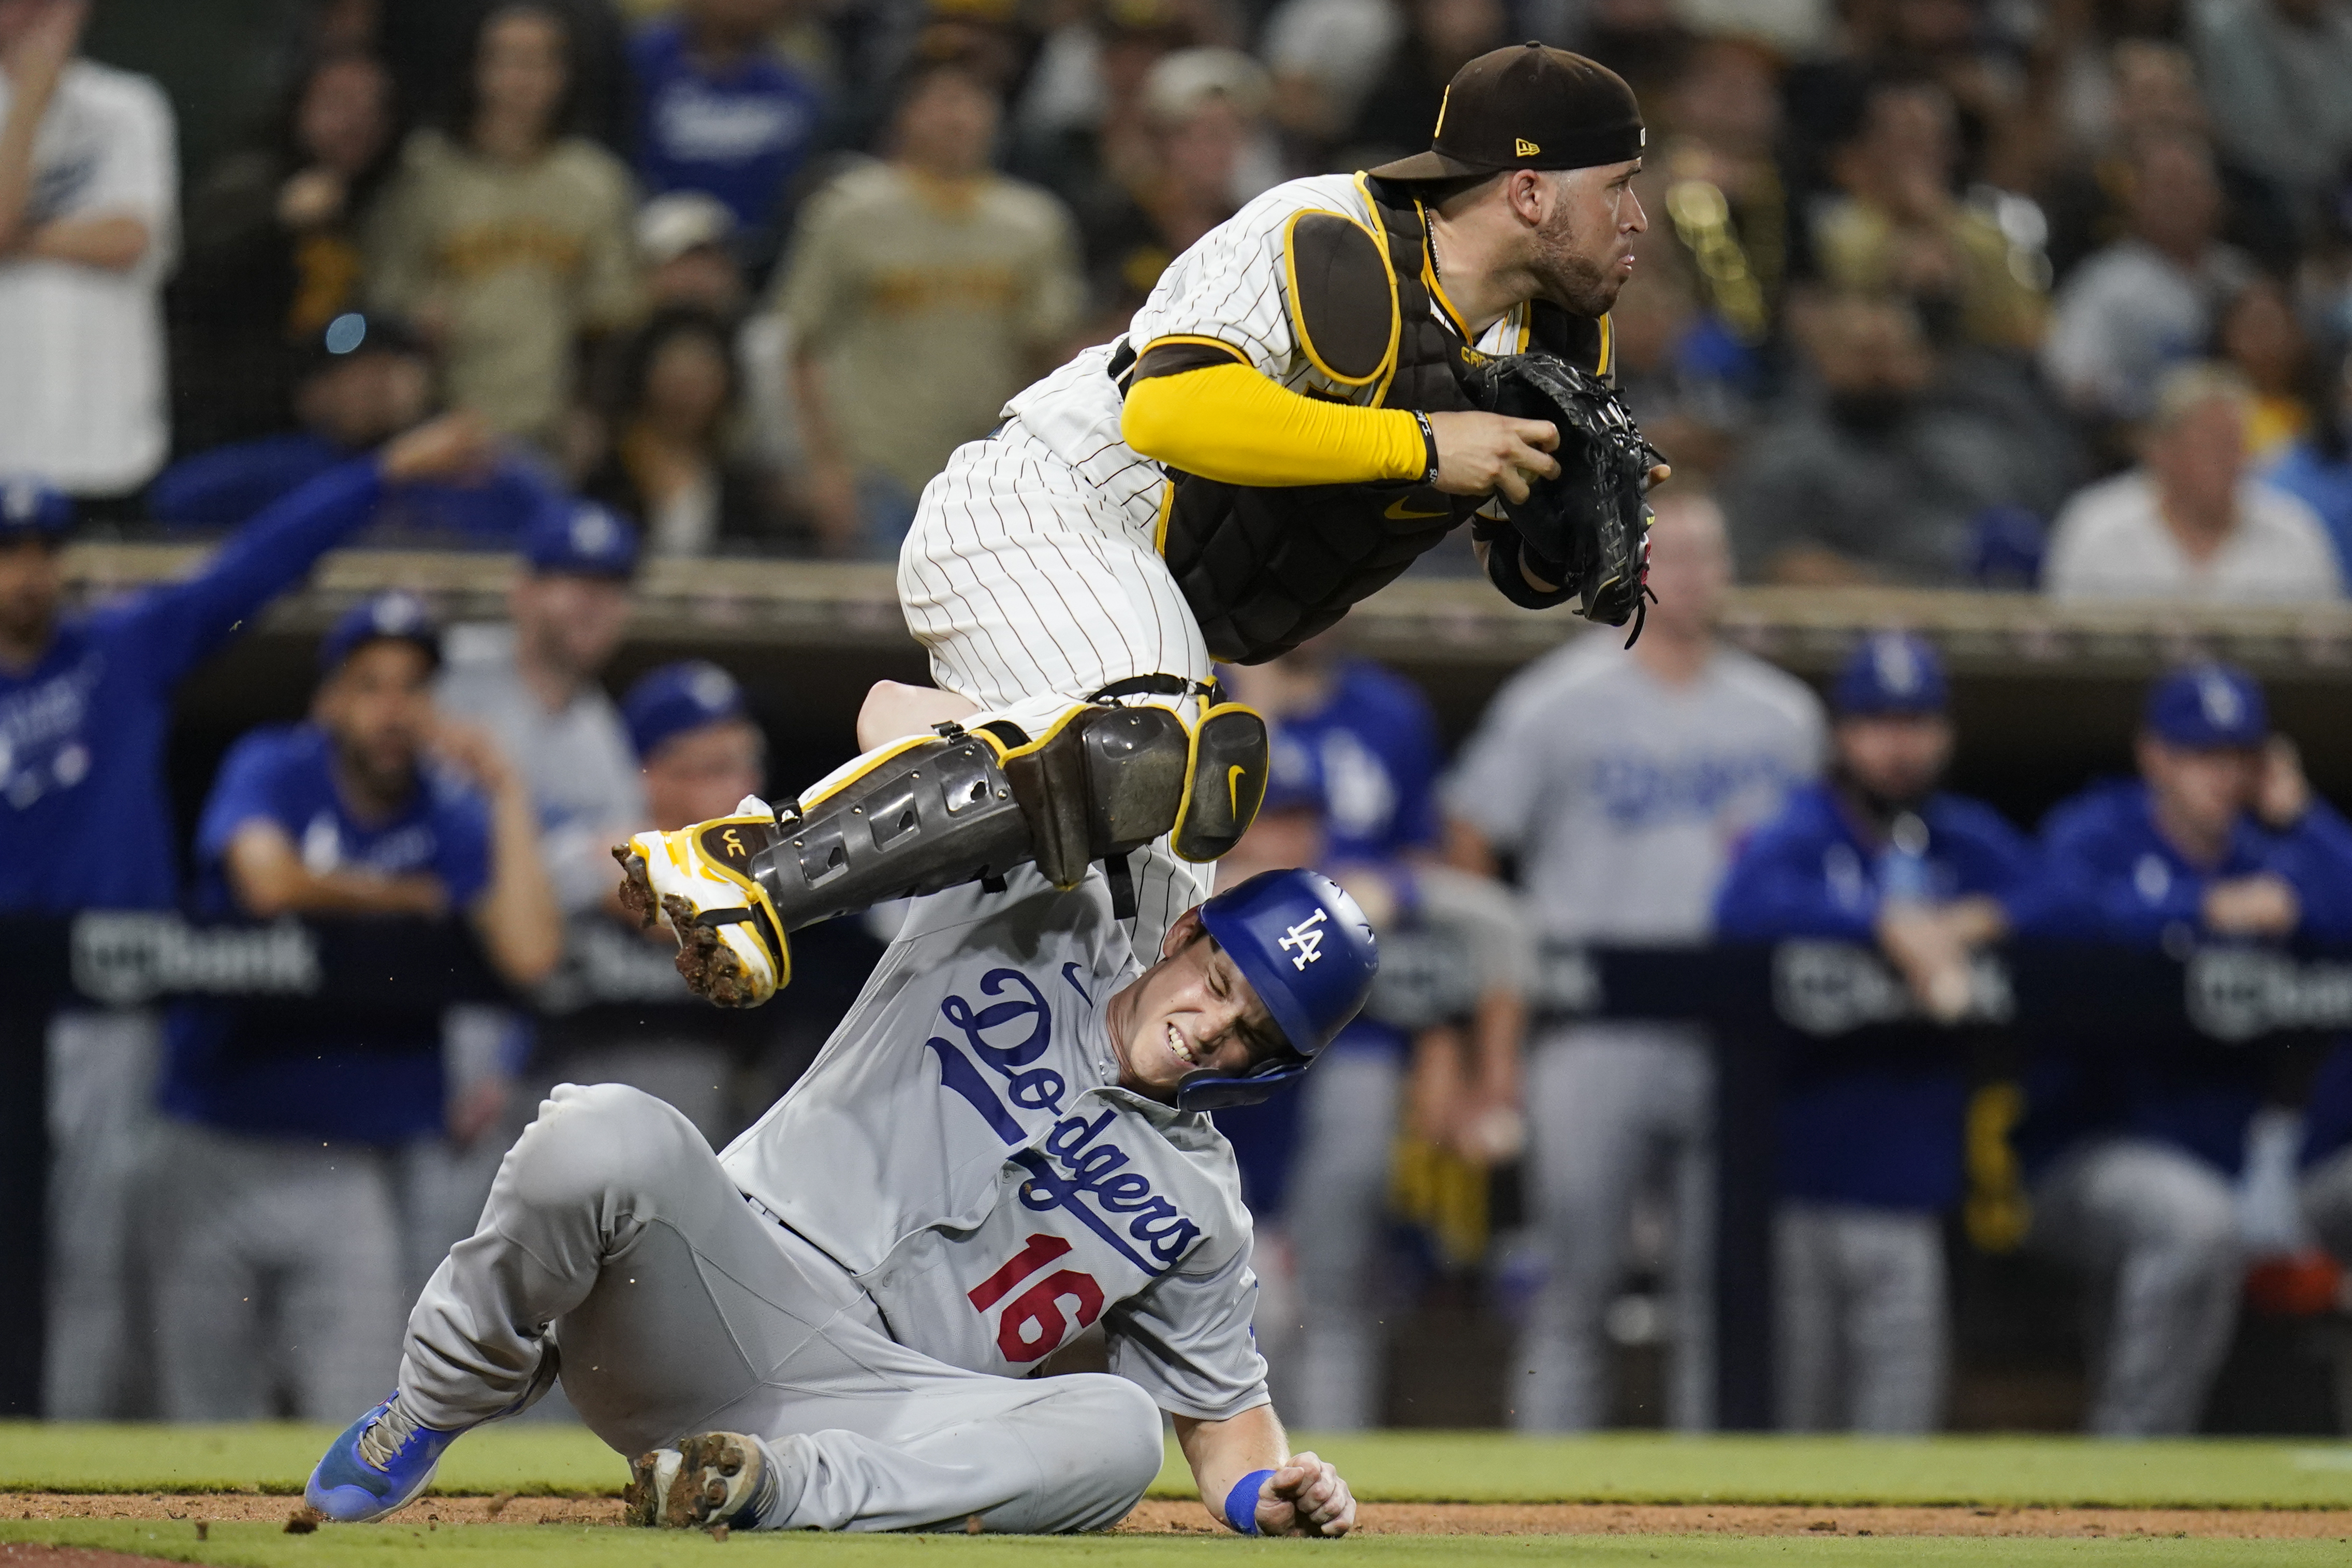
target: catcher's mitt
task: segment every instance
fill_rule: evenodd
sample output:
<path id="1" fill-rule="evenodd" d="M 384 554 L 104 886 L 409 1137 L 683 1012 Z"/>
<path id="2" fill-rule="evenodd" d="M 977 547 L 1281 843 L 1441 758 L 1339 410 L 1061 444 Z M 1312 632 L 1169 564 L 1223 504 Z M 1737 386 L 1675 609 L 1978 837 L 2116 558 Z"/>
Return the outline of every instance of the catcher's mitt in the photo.
<path id="1" fill-rule="evenodd" d="M 1563 586 L 1579 595 L 1579 614 L 1597 622 L 1622 626 L 1643 609 L 1650 513 L 1643 499 L 1650 470 L 1664 459 L 1644 438 L 1614 391 L 1589 373 L 1550 353 L 1538 350 L 1493 358 L 1473 371 L 1467 390 L 1476 407 L 1512 417 L 1549 421 L 1559 431 L 1559 476 L 1532 481 L 1528 501 L 1504 504 L 1535 570 L 1548 578 L 1547 565 L 1561 569 Z"/>

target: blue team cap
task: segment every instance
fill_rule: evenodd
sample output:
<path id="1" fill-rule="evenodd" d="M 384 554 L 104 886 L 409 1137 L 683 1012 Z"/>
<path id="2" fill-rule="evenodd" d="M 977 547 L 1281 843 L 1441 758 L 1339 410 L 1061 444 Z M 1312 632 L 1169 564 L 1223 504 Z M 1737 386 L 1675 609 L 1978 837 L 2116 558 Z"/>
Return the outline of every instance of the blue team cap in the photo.
<path id="1" fill-rule="evenodd" d="M 404 641 L 421 648 L 436 666 L 440 663 L 439 632 L 422 599 L 405 591 L 392 591 L 373 596 L 345 612 L 326 633 L 320 645 L 319 661 L 321 674 L 332 674 L 363 644 L 383 640 Z"/>
<path id="2" fill-rule="evenodd" d="M 613 510 L 594 501 L 562 497 L 542 508 L 525 531 L 520 544 L 523 555 L 536 572 L 626 579 L 634 572 L 638 545 L 634 528 Z"/>
<path id="3" fill-rule="evenodd" d="M 0 538 L 15 539 L 33 536 L 53 538 L 68 530 L 73 519 L 73 507 L 69 498 L 40 479 L 27 475 L 0 476 Z"/>
<path id="4" fill-rule="evenodd" d="M 2145 727 L 2164 741 L 2180 747 L 2201 749 L 2252 747 L 2263 744 L 2269 732 L 2266 699 L 2260 685 L 2245 671 L 2225 664 L 2207 662 L 2179 668 L 2158 680 L 2149 691 L 2144 716 Z"/>
<path id="5" fill-rule="evenodd" d="M 1281 1083 L 1297 1077 L 1357 1015 L 1369 998 L 1379 965 L 1377 938 L 1359 905 L 1339 885 L 1311 870 L 1265 871 L 1199 905 L 1200 922 L 1234 961 L 1283 1032 L 1288 1050 L 1236 1076 L 1197 1071 L 1179 1084 L 1179 1109 L 1193 1111 L 1258 1103 Z"/>
<path id="6" fill-rule="evenodd" d="M 621 708 L 638 758 L 648 760 L 664 743 L 680 734 L 712 724 L 745 718 L 747 710 L 740 686 L 726 670 L 714 664 L 699 660 L 676 663 L 659 667 L 639 679 L 627 692 Z"/>
<path id="7" fill-rule="evenodd" d="M 1948 708 L 1948 688 L 1942 660 L 1931 644 L 1911 633 L 1886 632 L 1867 636 L 1843 666 L 1832 690 L 1832 706 L 1840 717 L 1941 714 Z"/>

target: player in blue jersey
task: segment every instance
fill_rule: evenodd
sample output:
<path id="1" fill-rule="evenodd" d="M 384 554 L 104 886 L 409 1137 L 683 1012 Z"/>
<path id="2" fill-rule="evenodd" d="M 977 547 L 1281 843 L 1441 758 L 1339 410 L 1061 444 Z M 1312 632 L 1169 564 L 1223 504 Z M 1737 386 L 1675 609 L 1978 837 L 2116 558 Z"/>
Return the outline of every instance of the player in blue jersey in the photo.
<path id="1" fill-rule="evenodd" d="M 2267 1088 L 2255 1061 L 2150 1051 L 2095 1062 L 2051 1062 L 2039 1073 L 2021 1152 L 2033 1178 L 2033 1245 L 2088 1270 L 2108 1293 L 2112 1322 L 2095 1378 L 2090 1426 L 2097 1433 L 2142 1436 L 2193 1432 L 2232 1336 L 2244 1263 L 2236 1200 L 2249 1135 Z M 2136 748 L 2140 779 L 2099 784 L 2053 810 L 2042 831 L 2048 871 L 2072 895 L 2076 933 L 2149 948 L 2352 936 L 2352 828 L 2305 784 L 2291 747 L 2271 737 L 2263 692 L 2243 671 L 2210 663 L 2175 671 L 2151 688 Z"/>
<path id="2" fill-rule="evenodd" d="M 171 708 L 178 684 L 268 602 L 304 576 L 320 555 L 363 525 L 386 485 L 459 476 L 478 470 L 488 454 L 484 436 L 472 420 L 454 417 L 422 426 L 383 449 L 324 473 L 259 514 L 192 577 L 80 612 L 68 612 L 61 551 L 71 507 L 33 478 L 0 476 L 0 911 L 59 914 L 83 908 L 163 909 L 178 902 L 177 863 L 163 767 Z M 122 1342 L 126 1184 L 139 1157 L 158 1046 L 154 1015 L 142 1011 L 77 1010 L 59 1015 L 50 1029 L 50 1114 L 53 1135 L 49 1338 L 44 1407 L 51 1416 L 90 1418 L 121 1413 L 118 1376 L 130 1361 Z"/>
<path id="3" fill-rule="evenodd" d="M 1916 1433 L 1935 1428 L 1942 1410 L 1948 1335 L 1941 1217 L 1960 1197 L 1968 1064 L 1956 1051 L 1908 1045 L 1895 1054 L 1826 1042 L 1792 1053 L 1780 1113 L 1780 1203 L 1775 1220 L 1777 1390 L 1782 1427 Z M 1716 931 L 1727 942 L 1822 937 L 1878 947 L 1897 967 L 1928 1015 L 1953 1022 L 1969 1010 L 1969 954 L 2041 914 L 2029 841 L 1990 808 L 1939 789 L 1955 744 L 1945 674 L 1934 649 L 1917 638 L 1888 632 L 1864 641 L 1834 684 L 1832 776 L 1795 790 L 1778 817 L 1756 831 L 1733 864 L 1716 903 Z"/>
<path id="4" fill-rule="evenodd" d="M 284 1375 L 299 1414 L 320 1420 L 381 1394 L 405 1299 L 404 1218 L 414 1224 L 438 1163 L 429 1151 L 471 1108 L 444 1077 L 444 1009 L 429 996 L 416 1005 L 289 1027 L 272 1009 L 223 1002 L 184 1002 L 171 1015 L 162 1103 L 168 1116 L 154 1188 L 156 1344 L 163 1416 L 184 1420 L 245 1420 L 270 1412 L 275 1375 Z M 561 919 L 537 847 L 537 821 L 528 789 L 485 734 L 437 718 L 430 696 L 438 635 L 414 595 L 383 594 L 346 613 L 324 641 L 311 721 L 261 728 L 241 738 L 225 759 L 197 830 L 198 911 L 213 916 L 464 916 L 495 971 L 517 987 L 537 983 L 555 962 Z M 451 1239 L 432 1237 L 433 1264 Z"/>

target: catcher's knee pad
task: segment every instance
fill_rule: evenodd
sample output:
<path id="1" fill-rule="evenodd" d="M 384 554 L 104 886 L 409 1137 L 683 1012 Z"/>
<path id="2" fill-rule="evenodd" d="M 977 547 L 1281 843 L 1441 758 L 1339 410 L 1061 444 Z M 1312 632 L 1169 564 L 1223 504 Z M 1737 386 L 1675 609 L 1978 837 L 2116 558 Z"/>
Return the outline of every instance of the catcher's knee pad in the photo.
<path id="1" fill-rule="evenodd" d="M 1007 751 L 1003 766 L 1032 829 L 1034 862 L 1055 886 L 1074 887 L 1093 861 L 1118 862 L 1134 850 L 1167 834 L 1178 856 L 1196 862 L 1214 860 L 1231 850 L 1245 831 L 1264 797 L 1269 767 L 1268 736 L 1263 717 L 1244 705 L 1215 702 L 1195 721 L 1164 704 L 1148 702 L 1127 706 L 1085 706 L 1060 715 L 1045 734 Z M 982 734 L 998 727 L 983 721 Z"/>

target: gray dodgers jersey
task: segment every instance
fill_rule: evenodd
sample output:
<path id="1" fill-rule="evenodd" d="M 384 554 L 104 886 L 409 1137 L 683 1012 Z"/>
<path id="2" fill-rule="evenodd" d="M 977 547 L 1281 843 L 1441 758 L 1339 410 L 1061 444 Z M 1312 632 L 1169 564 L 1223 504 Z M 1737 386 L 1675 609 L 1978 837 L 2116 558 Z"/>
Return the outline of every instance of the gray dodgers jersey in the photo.
<path id="1" fill-rule="evenodd" d="M 1674 944 L 1702 942 L 1710 935 L 1714 895 L 1741 838 L 1779 809 L 1789 789 L 1819 774 L 1825 727 L 1819 700 L 1802 682 L 1741 652 L 1721 648 L 1695 683 L 1678 689 L 1658 681 L 1610 634 L 1596 632 L 1529 664 L 1500 690 L 1443 787 L 1445 808 L 1519 862 L 1519 880 L 1549 936 L 1574 940 Z"/>
<path id="2" fill-rule="evenodd" d="M 1257 1283 L 1250 1267 L 1252 1234 L 1232 1149 L 1205 1113 L 1184 1113 L 1120 1088 L 1104 1018 L 1109 997 L 1140 972 L 1098 871 L 1066 895 L 1024 867 L 997 895 L 973 885 L 911 901 L 905 925 L 848 1016 L 794 1088 L 722 1154 L 722 1165 L 748 1197 L 838 1262 L 869 1293 L 898 1343 L 965 1369 L 1019 1377 L 1098 1319 L 1108 1333 L 1111 1369 L 1144 1387 L 1165 1410 L 1217 1420 L 1268 1400 L 1252 1329 Z"/>

